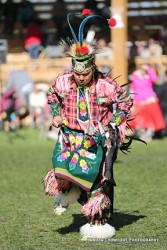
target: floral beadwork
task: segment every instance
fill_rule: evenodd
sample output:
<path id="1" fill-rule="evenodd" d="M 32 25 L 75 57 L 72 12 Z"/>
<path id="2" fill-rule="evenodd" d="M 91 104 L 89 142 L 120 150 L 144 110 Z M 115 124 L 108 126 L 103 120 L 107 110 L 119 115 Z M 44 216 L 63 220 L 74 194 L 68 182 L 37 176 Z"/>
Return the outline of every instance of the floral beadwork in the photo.
<path id="1" fill-rule="evenodd" d="M 72 151 L 78 148 L 80 148 L 83 140 L 83 135 L 81 134 L 77 134 L 75 137 L 72 133 L 68 133 L 68 137 L 70 142 L 70 150 L 72 150 Z M 68 144 L 66 147 L 68 148 Z"/>
<path id="2" fill-rule="evenodd" d="M 89 137 L 91 138 L 85 140 L 84 145 L 85 148 L 90 148 L 91 147 L 96 143 L 93 137 Z"/>
<path id="3" fill-rule="evenodd" d="M 83 140 L 83 135 L 81 134 L 77 134 L 76 139 L 76 148 L 80 148 Z"/>
<path id="4" fill-rule="evenodd" d="M 84 157 L 86 156 L 86 150 L 84 149 L 82 149 L 78 151 L 81 156 Z"/>
<path id="5" fill-rule="evenodd" d="M 72 144 L 75 144 L 75 140 L 76 140 L 74 135 L 71 133 L 69 133 L 69 139 Z"/>
<path id="6" fill-rule="evenodd" d="M 53 164 L 55 171 L 56 176 L 60 177 L 64 179 L 65 175 L 69 181 L 73 182 L 78 184 L 78 180 L 81 181 L 81 187 L 85 190 L 90 190 L 99 172 L 101 164 L 102 158 L 100 154 L 102 148 L 100 143 L 101 139 L 101 134 L 97 134 L 91 137 L 84 134 L 84 132 L 77 131 L 73 131 L 64 125 L 63 129 L 69 141 L 66 144 L 65 140 L 62 148 L 62 140 L 57 140 L 52 159 Z M 73 148 L 73 150 L 70 149 Z"/>
<path id="7" fill-rule="evenodd" d="M 78 151 L 80 155 L 80 156 L 85 157 L 91 159 L 95 159 L 96 157 L 97 156 L 93 153 L 89 152 L 84 149 L 82 149 Z"/>
<path id="8" fill-rule="evenodd" d="M 75 153 L 72 158 L 69 164 L 69 169 L 72 170 L 76 168 L 76 165 L 78 161 L 79 156 L 77 156 L 79 155 Z"/>
<path id="9" fill-rule="evenodd" d="M 58 161 L 60 161 L 61 162 L 65 160 L 70 156 L 70 152 L 66 151 L 62 153 L 61 153 L 59 157 L 58 156 Z"/>
<path id="10" fill-rule="evenodd" d="M 80 159 L 80 167 L 82 168 L 82 172 L 87 173 L 88 173 L 89 169 L 86 161 L 82 159 L 81 161 Z"/>
<path id="11" fill-rule="evenodd" d="M 80 112 L 79 112 L 81 117 L 82 117 L 86 118 L 88 114 L 87 111 L 86 97 L 84 96 L 80 96 L 79 99 L 79 104 Z"/>

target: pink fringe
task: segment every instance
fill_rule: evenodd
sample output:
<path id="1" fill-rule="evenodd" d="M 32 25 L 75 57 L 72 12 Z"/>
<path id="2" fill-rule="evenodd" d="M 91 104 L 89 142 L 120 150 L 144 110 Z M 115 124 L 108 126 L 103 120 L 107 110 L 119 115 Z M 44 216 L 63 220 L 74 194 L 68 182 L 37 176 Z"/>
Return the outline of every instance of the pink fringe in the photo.
<path id="1" fill-rule="evenodd" d="M 52 169 L 48 171 L 46 175 L 43 179 L 42 182 L 44 182 L 44 190 L 46 195 L 54 196 L 57 192 L 64 190 L 69 191 L 71 188 L 71 182 L 67 181 L 69 180 L 60 179 L 56 178 L 55 174 L 54 169 Z"/>
<path id="2" fill-rule="evenodd" d="M 85 216 L 90 217 L 94 217 L 95 214 L 99 213 L 100 217 L 102 217 L 102 210 L 110 208 L 109 207 L 109 206 L 111 203 L 109 199 L 106 195 L 102 194 L 101 196 L 94 199 L 89 199 L 86 204 L 82 207 L 82 211 Z"/>
<path id="3" fill-rule="evenodd" d="M 58 191 L 64 190 L 69 191 L 71 188 L 71 182 L 67 181 L 69 180 L 63 180 L 65 179 L 59 180 L 58 178 L 57 182 L 58 180 Z"/>
<path id="4" fill-rule="evenodd" d="M 54 169 L 52 169 L 48 171 L 45 177 L 44 177 L 42 182 L 44 182 L 44 190 L 46 195 L 54 196 L 58 191 L 58 181 L 55 176 Z"/>

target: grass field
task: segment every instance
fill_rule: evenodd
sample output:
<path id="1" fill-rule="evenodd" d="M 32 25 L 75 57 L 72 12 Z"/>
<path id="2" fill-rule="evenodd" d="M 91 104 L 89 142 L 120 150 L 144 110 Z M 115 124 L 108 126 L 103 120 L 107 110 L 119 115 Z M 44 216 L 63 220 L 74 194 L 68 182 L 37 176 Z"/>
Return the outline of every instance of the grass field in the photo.
<path id="1" fill-rule="evenodd" d="M 147 146 L 139 142 L 134 142 L 132 146 L 131 151 L 127 156 L 119 152 L 118 159 L 114 167 L 115 178 L 117 185 L 115 190 L 114 215 L 112 225 L 114 225 L 117 231 L 112 241 L 100 242 L 89 242 L 81 241 L 79 233 L 79 227 L 87 222 L 80 212 L 81 206 L 77 203 L 73 204 L 63 216 L 56 217 L 53 212 L 53 201 L 52 197 L 45 196 L 43 192 L 43 186 L 40 182 L 42 178 L 51 167 L 51 158 L 54 145 L 54 141 L 47 141 L 39 139 L 39 134 L 38 130 L 20 130 L 20 137 L 16 137 L 12 133 L 13 143 L 9 143 L 8 139 L 4 133 L 0 132 L 0 220 L 0 249 L 5 250 L 59 250 L 112 249 L 167 249 L 167 232 L 166 219 L 167 201 L 166 197 L 167 189 L 167 138 L 150 142 Z"/>

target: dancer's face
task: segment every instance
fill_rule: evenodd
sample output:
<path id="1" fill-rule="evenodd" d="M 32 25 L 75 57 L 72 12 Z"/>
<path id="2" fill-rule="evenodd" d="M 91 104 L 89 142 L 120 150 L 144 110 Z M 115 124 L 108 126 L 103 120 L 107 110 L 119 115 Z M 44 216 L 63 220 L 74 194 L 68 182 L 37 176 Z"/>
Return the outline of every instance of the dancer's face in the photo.
<path id="1" fill-rule="evenodd" d="M 90 82 L 92 80 L 93 74 L 93 69 L 92 69 L 88 71 L 84 71 L 81 73 L 76 73 L 74 70 L 74 78 L 77 84 L 78 85 L 83 86 L 87 86 Z"/>

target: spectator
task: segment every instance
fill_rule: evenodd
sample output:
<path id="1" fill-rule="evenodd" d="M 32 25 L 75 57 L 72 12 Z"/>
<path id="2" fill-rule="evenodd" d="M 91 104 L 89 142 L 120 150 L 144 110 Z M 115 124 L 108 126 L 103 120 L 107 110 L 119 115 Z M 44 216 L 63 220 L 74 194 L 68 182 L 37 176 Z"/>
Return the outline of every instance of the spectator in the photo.
<path id="1" fill-rule="evenodd" d="M 155 84 L 154 89 L 159 100 L 159 102 L 163 115 L 165 122 L 166 127 L 164 128 L 166 129 L 162 130 L 160 134 L 163 136 L 167 136 L 167 69 L 164 74 L 164 78 L 162 83 L 158 85 L 156 85 Z"/>
<path id="2" fill-rule="evenodd" d="M 20 97 L 18 97 L 15 87 L 11 87 L 5 91 L 2 95 L 2 111 L 1 109 L 2 114 L 1 116 L 2 118 L 4 129 L 6 132 L 10 130 L 14 130 L 21 125 L 21 120 L 25 118 L 29 113 L 26 107 L 24 107 L 22 102 L 21 101 Z"/>
<path id="3" fill-rule="evenodd" d="M 145 41 L 141 41 L 139 44 L 138 51 L 138 55 L 143 58 L 149 58 L 151 55 L 151 53 L 147 42 Z"/>
<path id="4" fill-rule="evenodd" d="M 65 18 L 67 13 L 66 4 L 63 0 L 59 0 L 54 3 L 54 8 L 53 12 L 54 14 L 53 18 L 55 27 L 56 27 L 56 33 L 57 41 L 61 41 L 60 40 L 64 34 L 63 35 L 64 31 L 64 24 Z"/>
<path id="5" fill-rule="evenodd" d="M 164 20 L 162 23 L 162 27 L 160 31 L 161 39 L 161 43 L 163 48 L 163 52 L 166 56 L 167 52 L 167 21 L 165 17 Z"/>
<path id="6" fill-rule="evenodd" d="M 45 114 L 45 109 L 47 105 L 47 94 L 48 86 L 44 84 L 36 84 L 34 88 L 34 91 L 30 93 L 29 98 L 29 105 L 30 113 L 32 120 L 32 124 L 31 124 L 33 128 L 36 127 L 37 127 L 41 124 L 40 123 L 45 122 L 43 121 L 43 117 Z"/>
<path id="7" fill-rule="evenodd" d="M 132 39 L 130 43 L 129 42 L 128 54 L 128 58 L 134 61 L 135 57 L 139 55 L 138 52 L 138 48 L 136 38 L 135 36 L 132 36 Z"/>
<path id="8" fill-rule="evenodd" d="M 5 120 L 10 122 L 11 120 L 11 114 L 15 112 L 16 108 L 16 93 L 15 88 L 11 87 L 2 94 L 2 111 L 1 109 L 2 115 L 4 112 L 4 122 Z"/>
<path id="9" fill-rule="evenodd" d="M 104 18 L 109 19 L 110 18 L 112 13 L 111 12 L 111 0 L 106 0 L 104 5 L 100 10 L 101 14 Z"/>
<path id="10" fill-rule="evenodd" d="M 94 14 L 99 15 L 101 14 L 99 9 L 98 8 L 98 2 L 94 0 L 87 0 L 85 3 L 85 9 L 90 9 L 90 11 Z M 90 20 L 89 19 L 89 23 L 87 24 L 86 33 L 89 30 L 92 25 L 96 25 L 96 28 L 97 26 L 99 30 L 100 28 L 103 24 L 103 20 L 104 19 L 100 20 L 98 18 L 96 19 L 92 20 L 94 21 Z"/>
<path id="11" fill-rule="evenodd" d="M 34 15 L 34 4 L 31 2 L 27 0 L 22 0 L 19 7 L 18 12 L 18 20 L 22 22 L 24 28 L 27 29 L 28 24 L 32 19 L 33 21 Z"/>
<path id="12" fill-rule="evenodd" d="M 3 33 L 4 33 L 9 36 L 13 34 L 13 32 L 15 24 L 17 18 L 18 8 L 17 4 L 12 0 L 8 0 L 0 7 L 2 7 L 2 11 L 1 15 L 5 16 L 4 17 L 4 28 Z"/>
<path id="13" fill-rule="evenodd" d="M 93 0 L 87 0 L 85 3 L 85 9 L 90 9 L 91 11 L 92 12 L 94 13 L 92 14 L 100 14 L 100 12 L 97 5 L 98 4 L 97 1 Z"/>
<path id="14" fill-rule="evenodd" d="M 153 137 L 155 132 L 161 130 L 165 128 L 165 125 L 163 117 L 158 101 L 156 94 L 153 89 L 153 85 L 157 80 L 157 76 L 153 69 L 149 66 L 145 64 L 141 64 L 139 69 L 135 70 L 132 74 L 132 77 L 131 90 L 134 94 L 133 98 L 134 104 L 133 113 L 131 114 L 137 117 L 132 121 L 131 121 L 130 125 L 135 132 L 139 134 L 140 138 L 141 138 L 146 141 L 150 141 Z"/>
<path id="15" fill-rule="evenodd" d="M 158 41 L 155 40 L 154 36 L 151 36 L 149 39 L 148 43 L 148 47 L 150 52 L 150 56 L 160 56 L 164 53 L 163 52 L 162 48 Z"/>
<path id="16" fill-rule="evenodd" d="M 97 59 L 101 59 L 104 60 L 112 62 L 110 61 L 113 59 L 112 48 L 109 46 L 104 38 L 100 38 L 97 42 L 97 45 L 99 52 L 96 56 Z M 102 73 L 106 75 L 110 75 L 111 71 L 111 66 L 106 64 L 107 65 L 104 65 L 100 67 L 99 68 L 99 69 Z"/>
<path id="17" fill-rule="evenodd" d="M 28 52 L 31 59 L 36 59 L 40 56 L 39 55 L 43 49 L 42 42 L 43 44 L 43 31 L 40 24 L 42 23 L 38 20 L 32 20 L 31 22 L 30 20 L 28 27 L 25 38 L 24 43 L 25 48 Z"/>
<path id="18" fill-rule="evenodd" d="M 100 38 L 97 42 L 97 47 L 98 45 L 99 52 L 96 56 L 96 58 L 107 59 L 111 60 L 113 58 L 112 49 L 107 43 L 106 39 L 102 38 Z"/>

